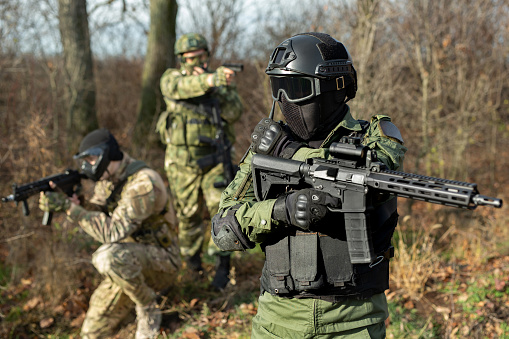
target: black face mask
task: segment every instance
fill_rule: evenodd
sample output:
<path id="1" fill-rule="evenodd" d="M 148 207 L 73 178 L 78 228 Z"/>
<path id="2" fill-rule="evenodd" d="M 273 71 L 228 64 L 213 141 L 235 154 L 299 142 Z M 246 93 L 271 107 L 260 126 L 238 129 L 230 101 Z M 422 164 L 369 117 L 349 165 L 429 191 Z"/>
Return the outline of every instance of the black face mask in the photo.
<path id="1" fill-rule="evenodd" d="M 337 91 L 333 92 L 327 92 L 305 101 L 296 103 L 289 103 L 283 94 L 279 102 L 281 110 L 289 127 L 294 134 L 301 139 L 307 141 L 319 138 L 325 138 L 336 126 L 344 117 L 346 113 L 345 95 L 344 91 Z"/>

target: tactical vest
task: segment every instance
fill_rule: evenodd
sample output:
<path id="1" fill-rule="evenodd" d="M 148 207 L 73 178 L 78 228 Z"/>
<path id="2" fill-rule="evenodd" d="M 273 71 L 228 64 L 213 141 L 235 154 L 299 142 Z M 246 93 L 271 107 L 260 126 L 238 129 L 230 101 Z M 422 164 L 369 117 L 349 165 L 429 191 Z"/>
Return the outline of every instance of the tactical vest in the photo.
<path id="1" fill-rule="evenodd" d="M 159 214 L 152 215 L 142 222 L 141 227 L 123 241 L 124 242 L 132 242 L 152 244 L 158 244 L 163 247 L 166 248 L 171 245 L 171 240 L 168 234 L 168 222 L 165 217 L 167 211 L 165 207 Z M 137 160 L 127 165 L 126 170 L 126 177 L 117 184 L 111 194 L 106 200 L 106 213 L 110 215 L 116 206 L 117 206 L 120 195 L 125 185 L 134 174 L 143 169 L 149 167 L 142 161 Z"/>
<path id="2" fill-rule="evenodd" d="M 187 109 L 187 113 L 166 111 L 159 118 L 156 128 L 160 134 L 165 136 L 163 142 L 176 146 L 188 146 L 211 148 L 213 153 L 213 148 L 208 140 L 214 139 L 217 133 L 217 126 L 213 125 L 212 112 L 213 107 L 219 109 L 219 100 L 208 94 L 199 97 L 182 100 L 174 100 L 167 97 L 165 99 Z"/>
<path id="3" fill-rule="evenodd" d="M 398 219 L 396 198 L 378 197 L 380 202 L 367 213 L 368 224 L 370 229 L 376 260 L 369 264 L 351 264 L 348 249 L 344 227 L 344 216 L 339 213 L 330 215 L 317 226 L 318 232 L 304 232 L 291 227 L 286 227 L 275 241 L 263 244 L 266 259 L 261 278 L 261 290 L 282 297 L 317 298 L 337 302 L 347 297 L 360 299 L 368 298 L 377 293 L 381 293 L 389 287 L 389 260 L 393 255 L 391 240 Z M 291 158 L 300 147 L 292 143 L 280 153 L 280 157 Z"/>

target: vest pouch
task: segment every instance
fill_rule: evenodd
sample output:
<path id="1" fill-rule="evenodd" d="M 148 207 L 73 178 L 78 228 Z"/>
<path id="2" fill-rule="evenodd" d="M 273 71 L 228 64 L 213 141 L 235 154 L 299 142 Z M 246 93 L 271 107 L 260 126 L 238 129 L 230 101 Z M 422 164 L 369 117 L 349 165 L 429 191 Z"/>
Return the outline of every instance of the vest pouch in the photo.
<path id="1" fill-rule="evenodd" d="M 211 146 L 210 144 L 203 141 L 200 141 L 200 137 L 203 137 L 203 139 L 210 139 L 214 140 L 216 136 L 216 128 L 209 119 L 203 116 L 197 115 L 192 116 L 194 117 L 188 116 L 186 124 L 186 140 L 188 146 L 201 146 L 199 147 L 207 146 Z"/>
<path id="2" fill-rule="evenodd" d="M 185 117 L 181 114 L 171 114 L 168 120 L 168 130 L 169 144 L 177 146 L 186 146 L 186 130 Z"/>
<path id="3" fill-rule="evenodd" d="M 353 270 L 349 255 L 347 241 L 336 239 L 322 234 L 319 238 L 320 248 L 322 255 L 328 283 L 334 287 L 342 287 L 347 283 L 352 283 Z"/>
<path id="4" fill-rule="evenodd" d="M 268 245 L 265 247 L 266 261 L 264 268 L 268 271 L 268 286 L 262 286 L 263 289 L 274 295 L 283 294 L 287 294 L 294 291 L 294 286 L 293 281 L 290 276 L 290 258 L 289 254 L 290 250 L 289 245 L 289 237 L 285 237 L 274 244 Z M 265 285 L 266 280 L 262 280 L 262 285 Z"/>
<path id="5" fill-rule="evenodd" d="M 312 290 L 318 289 L 324 285 L 323 275 L 318 275 L 318 233 L 310 233 L 298 231 L 294 237 L 290 237 L 290 251 L 291 273 L 295 283 L 295 288 L 297 291 Z"/>
<path id="6" fill-rule="evenodd" d="M 354 265 L 355 275 L 354 281 L 355 291 L 365 298 L 374 295 L 372 294 L 382 293 L 389 288 L 389 260 L 384 259 L 379 263 L 375 265 Z"/>

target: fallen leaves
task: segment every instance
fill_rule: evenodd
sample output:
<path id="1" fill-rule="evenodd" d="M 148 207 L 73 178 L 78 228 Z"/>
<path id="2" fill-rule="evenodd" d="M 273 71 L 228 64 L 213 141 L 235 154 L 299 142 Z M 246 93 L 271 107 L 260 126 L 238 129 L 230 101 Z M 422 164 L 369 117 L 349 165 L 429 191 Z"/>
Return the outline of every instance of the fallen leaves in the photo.
<path id="1" fill-rule="evenodd" d="M 50 317 L 52 318 L 48 318 L 42 319 L 39 323 L 39 325 L 41 329 L 45 329 L 53 325 L 55 321 L 54 318 Z"/>

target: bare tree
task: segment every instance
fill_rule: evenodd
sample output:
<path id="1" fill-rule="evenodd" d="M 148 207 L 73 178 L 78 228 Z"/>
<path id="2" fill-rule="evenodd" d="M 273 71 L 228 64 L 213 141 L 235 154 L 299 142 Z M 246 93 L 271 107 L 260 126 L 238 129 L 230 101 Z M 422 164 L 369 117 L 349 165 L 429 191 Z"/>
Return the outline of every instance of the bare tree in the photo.
<path id="1" fill-rule="evenodd" d="M 241 15 L 245 8 L 244 2 L 239 0 L 205 0 L 203 1 L 189 1 L 181 5 L 187 12 L 189 19 L 185 25 L 179 28 L 182 33 L 189 33 L 194 32 L 199 33 L 205 36 L 209 44 L 209 49 L 213 57 L 220 60 L 226 60 L 236 58 L 242 53 L 241 49 L 247 45 L 242 44 L 246 27 L 240 23 Z"/>
<path id="2" fill-rule="evenodd" d="M 95 99 L 96 93 L 94 79 L 93 66 L 88 23 L 88 17 L 86 7 L 86 0 L 58 0 L 59 6 L 59 24 L 64 57 L 64 65 L 68 80 L 68 84 L 67 91 L 69 102 L 66 127 L 68 132 L 75 136 L 83 136 L 98 127 L 98 123 L 96 115 Z"/>
<path id="3" fill-rule="evenodd" d="M 162 110 L 164 103 L 159 87 L 159 81 L 166 68 L 175 66 L 175 62 L 173 49 L 176 37 L 175 29 L 178 6 L 176 0 L 151 0 L 150 5 L 150 29 L 148 39 L 147 50 L 144 65 L 141 96 L 138 104 L 137 115 L 137 121 L 134 131 L 134 143 L 140 145 L 147 141 L 147 137 L 151 140 L 155 140 L 155 133 L 153 133 L 154 118 L 157 117 Z"/>

